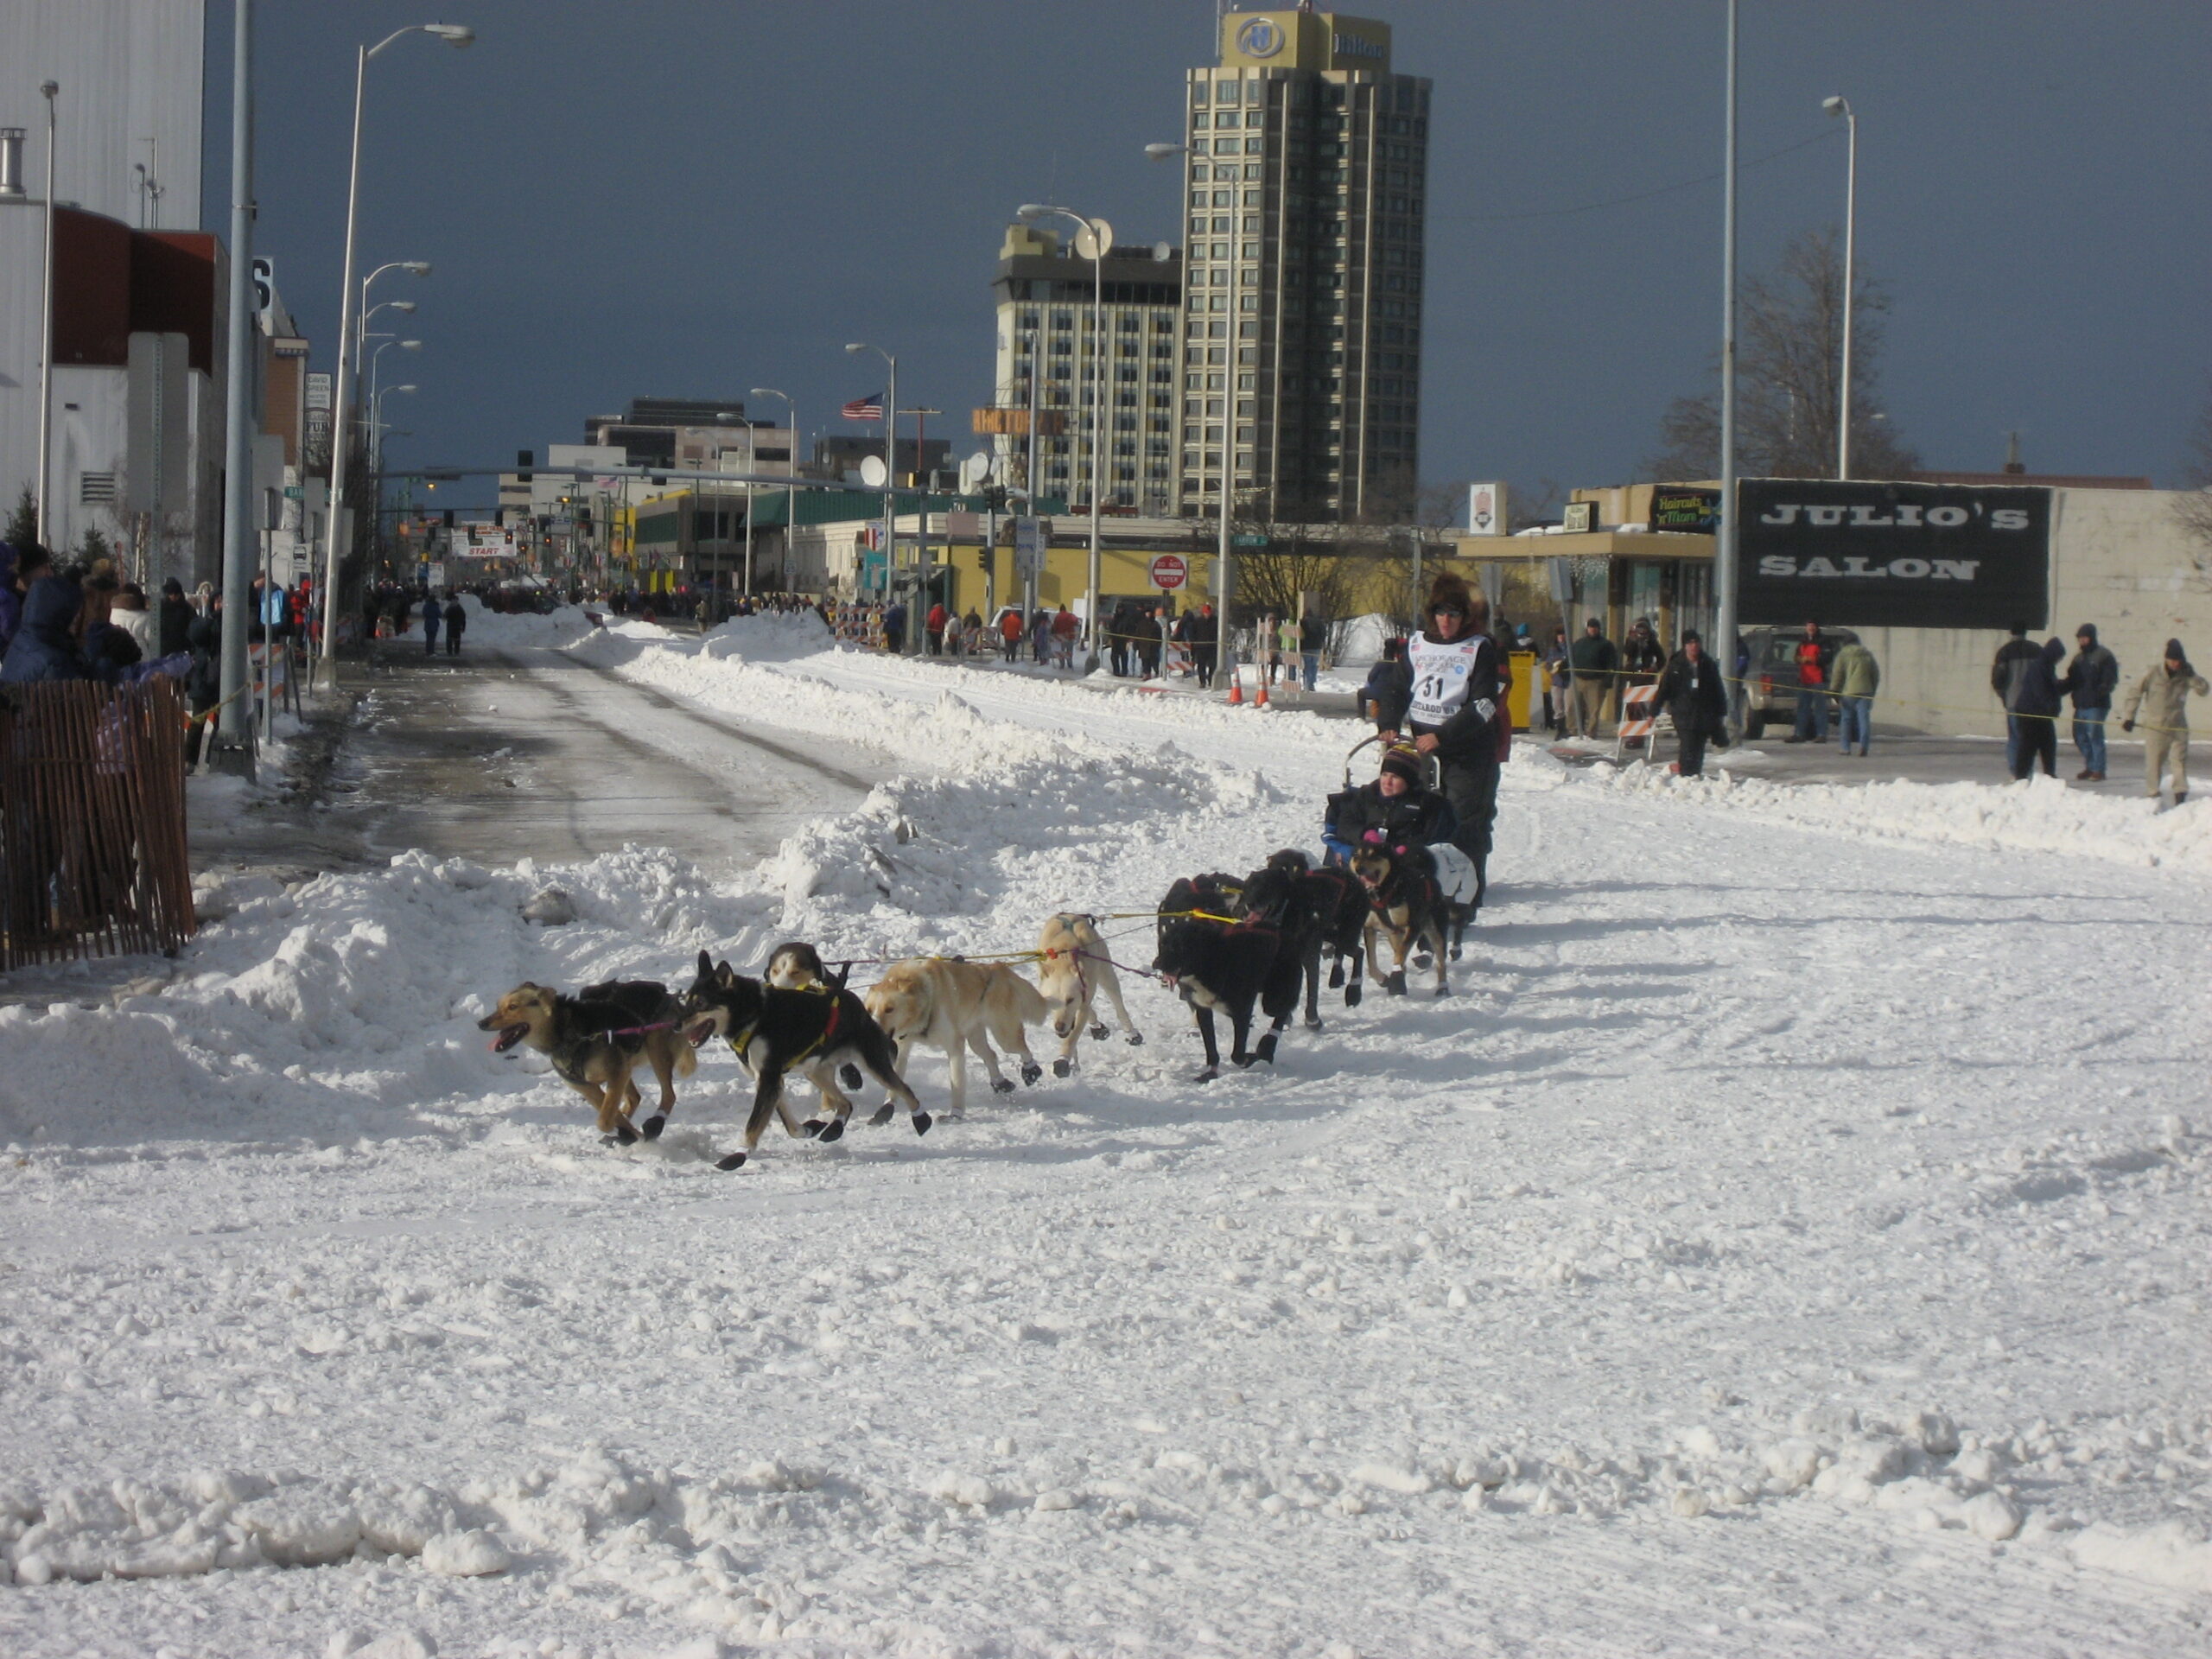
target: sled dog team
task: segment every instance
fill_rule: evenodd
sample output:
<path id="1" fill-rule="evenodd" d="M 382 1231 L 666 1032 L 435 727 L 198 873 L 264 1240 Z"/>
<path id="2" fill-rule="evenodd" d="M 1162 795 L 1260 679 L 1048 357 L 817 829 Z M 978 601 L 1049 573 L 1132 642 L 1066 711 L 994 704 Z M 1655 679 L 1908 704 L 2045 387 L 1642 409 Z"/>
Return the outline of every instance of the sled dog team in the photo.
<path id="1" fill-rule="evenodd" d="M 1034 984 L 1007 963 L 923 957 L 896 962 L 859 995 L 804 942 L 779 945 L 757 978 L 699 952 L 694 983 L 680 995 L 655 981 L 605 982 L 568 995 L 528 982 L 506 993 L 478 1027 L 495 1034 L 494 1052 L 531 1047 L 594 1108 L 601 1135 L 623 1146 L 659 1137 L 675 1105 L 675 1080 L 693 1075 L 698 1047 L 725 1039 L 756 1082 L 742 1148 L 716 1160 L 725 1171 L 743 1166 L 773 1116 L 791 1137 L 842 1138 L 866 1071 L 887 1090 L 870 1122 L 886 1124 L 903 1105 L 918 1135 L 933 1122 L 902 1075 L 918 1043 L 947 1053 L 952 1110 L 963 1109 L 969 1054 L 981 1061 L 995 1093 L 1014 1092 L 1000 1055 L 1018 1056 L 1022 1084 L 1034 1084 L 1044 1070 L 1029 1046 L 1028 1027 L 1048 1025 L 1058 1046 L 1051 1061 L 1056 1077 L 1071 1076 L 1082 1034 L 1109 1035 L 1096 1008 L 1103 996 L 1129 1045 L 1143 1041 L 1125 1006 L 1119 975 L 1094 916 L 1069 912 L 1048 918 L 1038 942 Z M 1446 958 L 1458 959 L 1469 909 L 1446 895 L 1425 848 L 1363 846 L 1346 867 L 1314 866 L 1304 852 L 1284 850 L 1244 879 L 1216 874 L 1178 880 L 1157 909 L 1155 974 L 1191 1006 L 1207 1058 L 1201 1082 L 1219 1075 L 1217 1016 L 1229 1020 L 1233 1064 L 1274 1061 L 1278 1038 L 1303 997 L 1306 1027 L 1318 1030 L 1322 956 L 1332 958 L 1327 982 L 1357 1007 L 1364 971 L 1402 995 L 1408 962 L 1435 967 L 1435 995 L 1447 993 Z M 816 1116 L 800 1121 L 786 1097 L 787 1077 L 804 1077 L 819 1096 Z M 651 1114 L 638 1122 L 639 1067 L 649 1068 L 659 1092 Z M 1255 1046 L 1249 1042 L 1255 1009 L 1271 1023 Z"/>

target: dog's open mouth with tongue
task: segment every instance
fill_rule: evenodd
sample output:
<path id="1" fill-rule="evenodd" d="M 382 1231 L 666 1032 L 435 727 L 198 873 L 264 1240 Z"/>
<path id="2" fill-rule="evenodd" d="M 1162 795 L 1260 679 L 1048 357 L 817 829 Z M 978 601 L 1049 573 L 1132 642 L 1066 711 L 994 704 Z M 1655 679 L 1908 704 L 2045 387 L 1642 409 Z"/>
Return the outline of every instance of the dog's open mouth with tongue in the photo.
<path id="1" fill-rule="evenodd" d="M 528 1034 L 530 1028 L 527 1023 L 518 1023 L 497 1028 L 499 1034 L 491 1046 L 493 1052 L 505 1052 L 519 1044 Z M 480 1028 L 493 1029 L 490 1024 L 483 1024 Z"/>

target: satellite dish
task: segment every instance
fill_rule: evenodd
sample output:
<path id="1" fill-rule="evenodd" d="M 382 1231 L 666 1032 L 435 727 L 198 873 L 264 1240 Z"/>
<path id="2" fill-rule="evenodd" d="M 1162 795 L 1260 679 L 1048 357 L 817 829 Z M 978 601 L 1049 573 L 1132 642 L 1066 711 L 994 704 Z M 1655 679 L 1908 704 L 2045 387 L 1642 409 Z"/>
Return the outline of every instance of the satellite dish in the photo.
<path id="1" fill-rule="evenodd" d="M 861 460 L 860 471 L 863 484 L 869 488 L 882 488 L 886 483 L 888 476 L 887 466 L 882 457 L 869 454 Z"/>
<path id="2" fill-rule="evenodd" d="M 1173 244 L 1163 240 L 1154 244 L 1153 249 L 1153 257 L 1156 262 L 1166 263 L 1172 260 L 1174 251 Z"/>
<path id="3" fill-rule="evenodd" d="M 1102 218 L 1089 220 L 1083 230 L 1077 232 L 1075 242 L 1076 251 L 1080 257 L 1086 259 L 1097 259 L 1111 252 L 1113 232 L 1110 224 Z"/>
<path id="4" fill-rule="evenodd" d="M 988 453 L 979 451 L 964 459 L 961 465 L 959 474 L 961 492 L 964 494 L 975 494 L 990 477 L 993 459 Z"/>

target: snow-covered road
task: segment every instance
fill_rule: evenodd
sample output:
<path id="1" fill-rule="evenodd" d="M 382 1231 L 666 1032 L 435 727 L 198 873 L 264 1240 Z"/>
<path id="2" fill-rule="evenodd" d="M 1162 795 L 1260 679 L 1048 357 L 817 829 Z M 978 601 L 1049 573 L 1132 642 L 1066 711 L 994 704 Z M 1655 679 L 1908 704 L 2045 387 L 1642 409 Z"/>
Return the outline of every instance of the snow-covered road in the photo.
<path id="1" fill-rule="evenodd" d="M 1281 1065 L 1196 1087 L 1185 1016 L 1149 984 L 1132 991 L 1146 1046 L 1086 1045 L 1081 1072 L 911 1135 L 863 1127 L 832 1148 L 772 1138 L 741 1173 L 716 1174 L 747 1090 L 728 1051 L 708 1055 L 659 1147 L 601 1151 L 576 1100 L 536 1065 L 488 1056 L 472 1020 L 515 980 L 685 975 L 700 947 L 750 966 L 789 935 L 840 957 L 1021 948 L 1053 908 L 1144 909 L 1175 875 L 1313 842 L 1344 728 L 1027 683 L 944 699 L 947 670 L 823 652 L 789 629 L 740 629 L 701 646 L 627 629 L 573 653 L 709 715 L 734 711 L 819 741 L 885 741 L 926 765 L 730 880 L 642 848 L 561 870 L 582 919 L 541 931 L 513 913 L 547 874 L 424 857 L 257 896 L 196 945 L 187 977 L 114 1014 L 0 1012 L 0 1387 L 5 1387 L 0 1652 L 463 1654 L 2177 1654 L 2205 1651 L 2212 1594 L 2212 1315 L 2205 1096 L 2212 918 L 2190 813 L 2073 823 L 2061 791 L 1790 791 L 1650 789 L 1516 756 L 1503 802 L 1496 894 L 1446 1001 L 1376 1000 L 1287 1040 Z"/>

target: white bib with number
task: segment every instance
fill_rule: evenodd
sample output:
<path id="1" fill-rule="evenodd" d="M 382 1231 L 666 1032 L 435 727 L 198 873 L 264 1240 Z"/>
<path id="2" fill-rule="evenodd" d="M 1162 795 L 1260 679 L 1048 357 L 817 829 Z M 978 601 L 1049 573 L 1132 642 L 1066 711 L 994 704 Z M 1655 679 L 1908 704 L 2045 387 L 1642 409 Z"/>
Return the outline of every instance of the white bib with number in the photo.
<path id="1" fill-rule="evenodd" d="M 1416 633 L 1408 645 L 1408 657 L 1414 687 L 1408 715 L 1413 723 L 1430 728 L 1441 726 L 1465 705 L 1471 690 L 1472 671 L 1481 652 L 1491 644 L 1485 635 L 1477 634 L 1452 642 L 1433 641 L 1424 633 Z"/>

